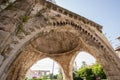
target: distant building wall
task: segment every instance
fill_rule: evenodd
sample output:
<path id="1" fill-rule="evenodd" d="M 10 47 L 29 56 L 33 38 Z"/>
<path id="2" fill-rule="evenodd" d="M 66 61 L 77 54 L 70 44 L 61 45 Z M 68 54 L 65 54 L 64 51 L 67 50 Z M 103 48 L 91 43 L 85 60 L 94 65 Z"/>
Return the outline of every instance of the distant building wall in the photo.
<path id="1" fill-rule="evenodd" d="M 30 79 L 35 77 L 36 78 L 41 78 L 42 76 L 46 76 L 50 74 L 50 71 L 48 70 L 29 70 L 27 73 L 27 77 Z"/>

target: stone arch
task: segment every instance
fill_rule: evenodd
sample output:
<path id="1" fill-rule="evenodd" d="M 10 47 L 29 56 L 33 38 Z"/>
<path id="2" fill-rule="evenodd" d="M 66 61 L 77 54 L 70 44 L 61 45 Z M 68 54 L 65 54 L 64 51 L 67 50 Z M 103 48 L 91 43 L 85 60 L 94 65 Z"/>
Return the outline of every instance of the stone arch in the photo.
<path id="1" fill-rule="evenodd" d="M 33 50 L 31 46 L 28 46 L 16 59 L 13 63 L 11 68 L 10 68 L 8 72 L 9 72 L 6 79 L 4 80 L 24 80 L 27 72 L 30 68 L 33 64 L 34 65 L 35 62 L 48 58 L 49 58 L 57 63 L 59 63 L 53 59 L 55 58 L 53 58 L 42 53 L 37 52 Z"/>
<path id="2" fill-rule="evenodd" d="M 75 70 L 79 69 L 81 67 L 81 62 L 85 61 L 86 63 L 88 63 L 88 65 L 90 64 L 88 62 L 90 62 L 91 63 L 88 58 L 92 59 L 91 61 L 92 61 L 92 63 L 96 61 L 96 58 L 93 55 L 91 55 L 92 54 L 85 51 L 78 51 L 75 55 L 74 59 L 73 59 L 74 63 L 76 62 L 77 64 L 75 66 L 73 66 L 73 68 L 75 67 L 76 68 Z M 78 61 L 77 60 L 79 59 L 80 60 L 80 62 Z M 82 59 L 81 59 L 82 58 Z M 73 65 L 74 65 L 74 64 Z"/>
<path id="3" fill-rule="evenodd" d="M 8 70 L 8 74 L 6 75 L 6 79 L 4 80 L 24 80 L 26 75 L 26 73 L 28 70 L 35 62 L 44 58 L 46 58 L 46 56 L 44 55 L 33 51 L 31 46 L 28 47 L 17 57 L 16 58 L 14 62 L 13 62 L 11 66 Z"/>
<path id="4" fill-rule="evenodd" d="M 72 52 L 70 50 L 70 52 L 66 54 L 66 51 L 64 55 L 63 53 L 58 55 L 58 57 L 55 53 L 56 57 L 54 57 L 54 55 L 45 54 L 47 53 L 45 50 L 45 52 L 43 51 L 41 52 L 44 52 L 44 55 L 43 54 L 41 55 L 45 57 L 46 55 L 50 57 L 58 62 L 62 68 L 64 79 L 65 80 L 72 80 L 72 76 L 71 71 L 72 71 L 72 67 L 70 67 L 73 63 L 76 53 L 77 55 L 76 51 L 79 51 L 79 47 L 81 51 L 82 50 L 86 51 L 90 53 L 94 56 L 95 56 L 96 60 L 97 58 L 98 60 L 103 66 L 105 71 L 108 78 L 109 79 L 118 79 L 118 77 L 113 77 L 114 75 L 117 76 L 116 75 L 120 76 L 117 74 L 116 73 L 120 72 L 116 69 L 115 72 L 116 70 L 115 74 L 113 70 L 112 68 L 118 67 L 116 65 L 112 65 L 111 67 L 108 66 L 110 66 L 111 65 L 109 64 L 114 62 L 110 60 L 112 56 L 109 57 L 109 51 L 105 51 L 107 50 L 104 48 L 107 48 L 103 46 L 99 40 L 97 44 L 94 38 L 96 38 L 92 36 L 94 35 L 91 35 L 91 40 L 89 39 L 88 41 L 87 37 L 81 36 L 80 37 L 80 43 L 76 43 L 78 44 L 81 45 L 76 48 L 78 49 Z M 19 60 L 17 61 L 17 60 L 13 63 L 12 64 L 13 67 L 12 71 L 10 71 L 8 70 L 7 72 L 9 71 L 10 75 L 11 74 L 13 73 L 10 73 L 11 72 L 18 71 L 22 71 L 22 69 L 24 70 L 23 72 L 25 71 L 27 71 L 23 69 L 25 68 L 22 68 L 20 66 L 24 67 L 24 66 L 20 65 L 24 63 L 21 63 L 21 60 Z M 23 77 L 25 76 L 20 74 L 18 75 L 12 75 L 14 76 L 8 75 L 7 79 L 9 80 L 9 79 L 13 80 L 15 79 L 22 80 L 21 77 L 21 76 Z M 60 58 L 62 58 L 62 57 L 66 59 L 68 58 L 67 62 L 66 60 L 65 62 L 63 58 L 63 62 Z M 33 39 L 29 41 L 33 41 L 34 40 L 37 34 L 36 34 L 32 37 L 34 37 L 34 38 L 34 39 Z M 18 68 L 15 63 L 20 63 L 20 64 L 19 66 L 18 64 Z M 14 57 L 18 59 L 20 59 L 16 57 L 16 56 Z M 67 64 L 68 65 L 63 65 L 63 64 Z M 43 33 L 45 36 L 46 34 L 45 32 L 45 34 Z M 27 48 L 31 50 L 33 49 Z M 51 30 L 52 32 L 54 31 L 52 30 Z M 23 53 L 19 54 L 22 55 L 22 54 Z M 109 62 L 109 63 L 106 62 L 110 61 Z M 21 72 L 19 72 L 19 73 L 23 73 Z M 69 73 L 69 75 L 66 74 Z M 82 32 L 84 33 L 83 30 Z M 69 54 L 69 59 L 68 57 Z M 8 68 L 9 69 L 10 65 Z M 84 35 L 86 35 L 85 33 Z M 92 43 L 91 41 L 92 39 Z M 31 46 L 33 46 L 32 44 Z M 30 53 L 29 55 L 31 55 Z M 69 65 L 69 69 L 68 67 Z M 108 69 L 108 68 L 108 67 L 110 68 Z M 20 75 L 20 79 L 19 77 Z M 4 78 L 2 79 L 4 80 Z M 29 43 L 30 45 L 30 42 Z M 112 78 L 111 76 L 112 75 Z"/>
<path id="5" fill-rule="evenodd" d="M 92 45 L 97 47 L 94 47 L 88 46 L 81 48 L 83 49 L 79 51 L 81 52 L 82 51 L 86 51 L 87 52 L 96 58 L 99 63 L 100 61 L 100 63 L 102 66 L 104 70 L 104 72 L 105 72 L 108 79 L 109 80 L 113 79 L 118 80 L 119 80 L 119 74 L 116 74 L 120 71 L 117 72 L 117 69 L 115 70 L 112 69 L 117 65 L 110 65 L 114 63 L 113 60 L 110 59 L 110 56 L 107 55 L 110 54 L 107 50 L 107 53 L 106 51 L 102 44 L 101 43 L 98 45 Z M 73 55 L 73 60 L 72 58 L 73 61 L 72 62 L 73 64 L 74 60 L 78 54 L 78 52 Z M 116 76 L 114 78 L 114 75 L 118 75 Z"/>
<path id="6" fill-rule="evenodd" d="M 44 70 L 51 71 L 48 73 L 51 74 L 55 75 L 53 74 L 57 72 L 55 71 L 57 67 L 57 71 L 59 71 L 61 67 L 60 66 L 56 61 L 49 57 L 44 57 L 46 58 L 43 58 L 37 61 L 38 62 L 33 62 L 35 63 L 31 66 L 30 67 L 28 71 L 27 69 L 26 77 L 27 75 L 29 74 L 27 74 L 29 70 Z M 38 66 L 40 67 L 36 69 L 36 66 Z M 46 75 L 47 77 L 48 75 L 49 74 Z M 32 77 L 34 76 L 29 76 Z M 43 77 L 42 75 L 41 77 Z M 46 63 L 43 63 L 44 62 Z M 40 72 L 40 74 L 41 74 L 41 73 Z M 53 79 L 53 76 L 52 77 Z"/>
<path id="7" fill-rule="evenodd" d="M 60 18 L 56 17 L 55 19 L 56 19 L 54 23 L 53 24 L 50 22 L 54 21 L 51 18 L 52 15 L 56 15 L 56 13 L 53 14 L 52 11 L 46 11 L 50 8 L 46 9 L 46 5 L 50 4 L 52 8 L 53 6 L 54 8 L 56 4 L 49 3 L 42 0 L 38 0 L 41 2 L 39 4 L 41 9 L 40 9 L 39 13 L 38 11 L 39 15 L 34 14 L 33 15 L 31 9 L 32 11 L 34 7 L 37 3 L 36 0 L 17 0 L 12 7 L 7 8 L 1 12 L 0 13 L 1 26 L 0 27 L 0 78 L 1 80 L 5 80 L 9 78 L 10 77 L 11 79 L 15 80 L 21 80 L 21 78 L 19 79 L 15 78 L 19 76 L 25 76 L 23 75 L 13 75 L 14 77 L 11 78 L 9 75 L 12 75 L 8 73 L 16 71 L 24 71 L 24 66 L 20 65 L 18 66 L 14 64 L 17 63 L 24 64 L 26 61 L 25 57 L 22 62 L 19 59 L 19 58 L 26 49 L 31 50 L 33 50 L 33 54 L 28 53 L 30 54 L 28 55 L 33 55 L 36 53 L 41 54 L 41 56 L 46 57 L 50 57 L 58 62 L 61 66 L 62 67 L 64 76 L 64 80 L 72 80 L 71 66 L 72 64 L 77 51 L 86 51 L 92 54 L 93 55 L 101 62 L 104 69 L 109 80 L 119 80 L 120 78 L 120 68 L 120 64 L 119 66 L 120 61 L 118 57 L 116 56 L 115 52 L 109 43 L 100 30 L 101 30 L 101 26 L 99 26 L 100 28 L 98 29 L 93 26 L 97 25 L 97 24 L 93 22 L 88 20 L 85 18 L 80 16 L 76 19 L 80 19 L 80 23 L 78 23 L 78 21 L 73 18 L 76 14 L 66 10 L 68 13 L 67 17 L 61 16 Z M 64 21 L 67 18 L 67 20 L 70 20 L 69 25 L 64 24 L 64 26 L 58 27 L 56 26 L 60 26 L 60 20 Z M 58 13 L 60 9 L 61 15 L 64 10 L 64 9 L 58 6 L 56 6 L 58 10 L 57 13 Z M 82 22 L 87 22 L 85 21 L 90 21 L 91 26 L 85 24 Z M 79 29 L 75 29 L 75 25 L 77 22 L 79 27 Z M 87 36 L 85 33 L 85 31 L 89 32 Z M 29 60 L 32 58 L 28 56 Z M 49 15 L 47 14 L 52 13 Z M 38 57 L 40 56 L 35 56 Z M 10 69 L 11 71 L 8 70 Z M 12 70 L 15 69 L 14 71 Z M 72 17 L 72 21 L 71 20 Z"/>

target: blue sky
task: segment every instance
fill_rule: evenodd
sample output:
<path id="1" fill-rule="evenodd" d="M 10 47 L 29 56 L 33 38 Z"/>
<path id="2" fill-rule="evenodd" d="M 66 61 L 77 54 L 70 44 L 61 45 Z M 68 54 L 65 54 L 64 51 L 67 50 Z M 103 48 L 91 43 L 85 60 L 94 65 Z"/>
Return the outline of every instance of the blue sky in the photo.
<path id="1" fill-rule="evenodd" d="M 120 36 L 120 0 L 56 0 L 56 3 L 61 6 L 71 11 L 76 13 L 89 19 L 103 26 L 103 33 L 106 34 L 106 35 L 109 40 L 110 41 L 111 41 L 113 47 L 115 48 L 117 44 L 118 46 L 119 42 L 116 38 L 119 36 Z"/>
<path id="2" fill-rule="evenodd" d="M 119 35 L 120 37 L 120 0 L 56 0 L 56 3 L 61 6 L 71 11 L 76 13 L 89 19 L 103 26 L 103 33 L 106 34 L 107 37 L 111 43 L 114 48 L 119 45 L 120 45 L 118 40 L 116 39 Z M 89 65 L 95 62 L 95 59 L 90 55 L 86 53 L 83 52 L 81 53 L 77 56 L 75 61 L 77 61 L 78 68 L 79 67 L 80 67 L 82 63 L 82 61 L 84 61 Z M 31 68 L 34 69 L 44 69 L 48 70 L 47 69 L 51 70 L 52 68 L 52 63 L 54 62 L 49 59 L 45 59 L 40 61 L 35 65 L 33 65 L 35 66 Z M 59 68 L 57 64 L 55 64 L 55 73 L 57 72 Z M 46 65 L 47 63 L 47 67 Z"/>

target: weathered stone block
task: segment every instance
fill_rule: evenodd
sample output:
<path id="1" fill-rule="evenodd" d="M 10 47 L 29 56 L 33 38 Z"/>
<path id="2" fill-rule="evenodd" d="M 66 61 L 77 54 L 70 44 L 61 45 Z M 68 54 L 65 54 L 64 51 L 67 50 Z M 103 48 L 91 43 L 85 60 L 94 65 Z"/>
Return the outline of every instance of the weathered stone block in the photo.
<path id="1" fill-rule="evenodd" d="M 0 67 L 2 63 L 4 58 L 1 54 L 0 57 Z"/>
<path id="2" fill-rule="evenodd" d="M 13 19 L 13 18 L 16 19 L 20 18 L 21 17 L 25 14 L 25 11 L 19 10 L 20 9 L 16 10 L 18 9 L 14 10 L 9 10 L 5 11 L 0 14 L 2 16 L 6 16 Z"/>
<path id="3" fill-rule="evenodd" d="M 6 38 L 9 34 L 10 33 L 0 30 L 0 43 L 2 39 Z"/>
<path id="4" fill-rule="evenodd" d="M 4 42 L 6 39 L 7 37 L 8 39 L 9 33 L 10 32 L 6 32 L 2 30 L 0 30 L 0 51 L 1 53 L 1 48 L 3 48 L 4 44 L 5 46 Z"/>
<path id="5" fill-rule="evenodd" d="M 7 32 L 11 32 L 15 30 L 15 23 L 16 21 L 12 19 L 4 17 L 1 17 L 0 20 L 1 24 L 0 22 L 0 30 L 6 31 Z"/>
<path id="6" fill-rule="evenodd" d="M 5 80 L 6 76 L 7 76 L 6 73 L 3 73 L 1 77 L 0 76 L 0 80 Z"/>

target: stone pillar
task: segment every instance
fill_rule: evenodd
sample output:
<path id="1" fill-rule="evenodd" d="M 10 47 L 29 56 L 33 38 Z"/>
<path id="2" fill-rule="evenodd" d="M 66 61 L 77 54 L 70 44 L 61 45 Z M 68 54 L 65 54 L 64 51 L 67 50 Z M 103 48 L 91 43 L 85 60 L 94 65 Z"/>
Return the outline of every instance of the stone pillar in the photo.
<path id="1" fill-rule="evenodd" d="M 60 55 L 52 56 L 52 60 L 53 59 L 58 62 L 58 63 L 60 66 L 62 70 L 63 80 L 73 80 L 73 61 L 74 63 L 73 56 L 75 54 L 71 53 L 68 53 Z"/>
<path id="2" fill-rule="evenodd" d="M 70 61 L 67 62 L 66 60 L 65 63 L 61 65 L 62 67 L 63 79 L 64 80 L 73 80 L 72 71 L 72 65 L 70 65 Z"/>

